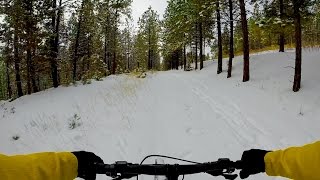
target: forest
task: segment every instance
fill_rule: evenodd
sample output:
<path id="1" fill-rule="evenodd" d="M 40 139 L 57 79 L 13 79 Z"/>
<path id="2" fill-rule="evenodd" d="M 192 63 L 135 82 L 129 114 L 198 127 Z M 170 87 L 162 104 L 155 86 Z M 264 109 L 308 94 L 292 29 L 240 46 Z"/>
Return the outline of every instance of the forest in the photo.
<path id="1" fill-rule="evenodd" d="M 168 0 L 168 5 L 163 17 L 150 6 L 140 17 L 136 28 L 133 22 L 131 8 L 132 0 L 6 0 L 1 0 L 0 5 L 0 100 L 15 99 L 25 95 L 61 86 L 69 86 L 78 82 L 89 84 L 92 78 L 99 81 L 108 76 L 118 74 L 151 71 L 162 71 L 184 69 L 184 71 L 202 70 L 204 66 L 204 61 L 213 60 L 218 62 L 217 73 L 228 72 L 226 79 L 232 77 L 232 63 L 235 56 L 243 55 L 243 82 L 250 81 L 250 53 L 268 50 L 277 50 L 282 53 L 289 49 L 295 49 L 295 67 L 291 67 L 295 74 L 292 80 L 293 85 L 292 90 L 297 93 L 301 87 L 303 55 L 303 48 L 319 48 L 320 42 L 320 0 L 172 0 Z M 223 69 L 223 61 L 228 62 L 228 69 Z M 205 52 L 209 47 L 211 52 Z"/>

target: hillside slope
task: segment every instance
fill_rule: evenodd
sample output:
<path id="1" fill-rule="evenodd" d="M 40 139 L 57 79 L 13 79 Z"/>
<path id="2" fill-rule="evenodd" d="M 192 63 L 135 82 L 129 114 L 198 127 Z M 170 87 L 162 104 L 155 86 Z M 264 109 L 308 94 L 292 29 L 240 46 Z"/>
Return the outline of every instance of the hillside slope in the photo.
<path id="1" fill-rule="evenodd" d="M 10 154 L 44 151 L 67 151 L 82 150 L 93 151 L 102 157 L 105 162 L 111 163 L 118 160 L 125 160 L 131 162 L 139 162 L 145 156 L 151 154 L 164 154 L 197 161 L 214 161 L 222 157 L 227 157 L 237 161 L 244 150 L 252 148 L 277 149 L 293 145 L 300 145 L 320 139 L 320 70 L 320 51 L 303 51 L 303 80 L 301 92 L 295 94 L 291 91 L 293 75 L 294 57 L 294 52 L 280 53 L 265 53 L 251 56 L 251 81 L 247 83 L 242 83 L 242 62 L 240 57 L 235 58 L 233 77 L 227 80 L 226 73 L 216 75 L 217 62 L 205 62 L 205 70 L 192 72 L 174 71 L 149 73 L 146 79 L 141 79 L 128 75 L 111 76 L 100 82 L 94 82 L 88 85 L 75 87 L 62 87 L 23 97 L 13 102 L 0 102 L 0 152 Z M 185 179 L 215 179 L 206 175 L 187 176 Z M 250 179 L 274 179 L 259 174 Z M 98 180 L 109 179 L 103 176 L 99 176 Z M 140 179 L 155 179 L 145 176 Z M 14 141 L 14 135 L 20 138 Z M 165 160 L 166 164 L 173 162 Z M 153 163 L 154 159 L 148 162 Z"/>

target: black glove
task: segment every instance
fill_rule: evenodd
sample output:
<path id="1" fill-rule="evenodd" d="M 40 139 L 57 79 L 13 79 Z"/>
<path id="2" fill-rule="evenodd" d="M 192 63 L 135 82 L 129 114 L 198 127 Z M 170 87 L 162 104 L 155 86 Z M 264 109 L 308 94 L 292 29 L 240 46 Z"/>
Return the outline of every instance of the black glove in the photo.
<path id="1" fill-rule="evenodd" d="M 245 151 L 243 154 L 241 159 L 243 168 L 240 172 L 240 177 L 241 179 L 245 179 L 252 175 L 265 172 L 265 165 L 264 158 L 267 153 L 271 151 L 260 150 L 256 149 L 251 149 L 253 150 Z"/>
<path id="2" fill-rule="evenodd" d="M 78 163 L 78 177 L 87 180 L 95 180 L 96 178 L 96 172 L 95 167 L 94 165 L 98 163 L 104 163 L 102 159 L 91 152 L 79 151 L 81 152 L 71 152 L 77 157 Z"/>

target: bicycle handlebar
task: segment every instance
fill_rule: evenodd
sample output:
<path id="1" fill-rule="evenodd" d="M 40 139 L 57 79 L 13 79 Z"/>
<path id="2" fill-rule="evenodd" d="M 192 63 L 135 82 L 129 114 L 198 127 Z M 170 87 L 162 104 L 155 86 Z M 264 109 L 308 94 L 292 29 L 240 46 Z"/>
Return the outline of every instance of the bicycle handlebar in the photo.
<path id="1" fill-rule="evenodd" d="M 231 174 L 234 173 L 236 169 L 242 169 L 242 165 L 241 161 L 234 162 L 227 159 L 219 159 L 218 161 L 214 162 L 203 163 L 186 165 L 172 164 L 146 164 L 142 165 L 138 164 L 134 164 L 123 161 L 117 162 L 114 164 L 96 164 L 95 168 L 97 174 L 104 174 L 111 177 L 117 179 L 115 180 L 128 179 L 140 175 L 155 175 L 166 176 L 168 180 L 174 180 L 178 179 L 178 176 L 183 175 L 187 175 L 201 173 L 205 173 L 209 174 L 213 176 L 222 176 L 228 179 L 232 180 L 237 178 L 237 174 Z"/>

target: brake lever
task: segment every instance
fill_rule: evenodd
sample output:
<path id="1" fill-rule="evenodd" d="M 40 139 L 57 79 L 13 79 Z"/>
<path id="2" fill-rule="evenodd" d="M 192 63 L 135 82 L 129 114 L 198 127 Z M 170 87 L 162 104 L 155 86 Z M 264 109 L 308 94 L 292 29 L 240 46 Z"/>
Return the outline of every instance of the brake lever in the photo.
<path id="1" fill-rule="evenodd" d="M 229 180 L 233 180 L 237 178 L 239 176 L 236 174 L 231 174 L 235 172 L 236 168 L 230 167 L 232 168 L 220 169 L 214 170 L 206 172 L 208 174 L 209 174 L 213 176 L 222 176 L 226 179 Z M 221 164 L 232 162 L 228 159 L 219 159 L 218 163 L 222 163 Z"/>

